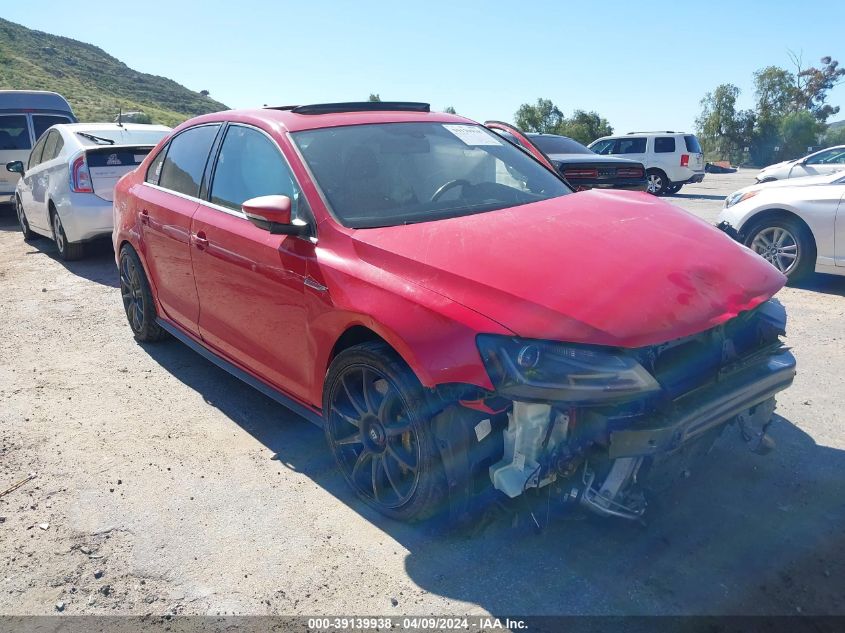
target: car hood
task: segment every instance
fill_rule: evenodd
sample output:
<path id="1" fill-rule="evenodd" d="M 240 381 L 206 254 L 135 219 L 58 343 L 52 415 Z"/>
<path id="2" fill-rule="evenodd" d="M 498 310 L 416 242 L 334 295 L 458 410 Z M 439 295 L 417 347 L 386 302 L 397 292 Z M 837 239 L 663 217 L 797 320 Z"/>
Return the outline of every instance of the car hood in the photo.
<path id="1" fill-rule="evenodd" d="M 815 176 L 807 176 L 750 185 L 734 192 L 733 195 L 754 190 L 762 192 L 768 191 L 774 189 L 802 187 L 830 184 L 840 184 L 834 182 L 841 178 L 845 177 L 845 170 L 832 174 L 826 174 Z"/>
<path id="2" fill-rule="evenodd" d="M 565 164 L 578 163 L 621 165 L 631 165 L 642 166 L 639 162 L 632 160 L 597 154 L 585 154 L 546 154 L 550 159 L 556 162 Z"/>
<path id="3" fill-rule="evenodd" d="M 353 237 L 358 255 L 364 260 L 481 313 L 522 337 L 637 348 L 687 336 L 717 325 L 767 300 L 785 284 L 785 278 L 774 267 L 712 226 L 682 210 L 643 192 L 592 190 L 536 203 L 459 218 L 403 226 L 356 230 Z"/>
<path id="4" fill-rule="evenodd" d="M 793 164 L 797 162 L 797 160 L 788 160 L 773 164 L 765 167 L 758 173 L 762 174 L 771 171 L 779 169 Z"/>

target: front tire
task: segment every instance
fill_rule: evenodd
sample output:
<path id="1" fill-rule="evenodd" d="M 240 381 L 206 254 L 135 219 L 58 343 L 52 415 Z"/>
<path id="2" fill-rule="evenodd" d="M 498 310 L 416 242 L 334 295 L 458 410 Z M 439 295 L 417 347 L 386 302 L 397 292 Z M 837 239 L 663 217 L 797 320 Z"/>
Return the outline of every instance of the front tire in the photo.
<path id="1" fill-rule="evenodd" d="M 816 258 L 816 246 L 812 235 L 805 225 L 793 219 L 776 217 L 756 223 L 748 230 L 744 241 L 745 245 L 763 257 L 785 275 L 790 283 L 800 280 L 814 270 Z"/>
<path id="2" fill-rule="evenodd" d="M 21 200 L 18 196 L 15 196 L 15 207 L 19 225 L 21 232 L 22 232 L 24 241 L 29 242 L 35 239 L 38 236 L 30 229 Z"/>
<path id="3" fill-rule="evenodd" d="M 59 215 L 56 210 L 51 208 L 51 222 L 53 234 L 53 238 L 58 250 L 60 258 L 65 261 L 70 261 L 80 259 L 84 253 L 84 245 L 81 243 L 75 243 L 69 242 L 66 235 Z"/>
<path id="4" fill-rule="evenodd" d="M 156 312 L 155 305 L 144 269 L 134 249 L 128 245 L 124 245 L 120 251 L 119 264 L 120 286 L 124 309 L 135 339 L 140 342 L 156 342 L 166 337 L 166 333 L 156 322 Z"/>
<path id="5" fill-rule="evenodd" d="M 658 196 L 663 195 L 670 183 L 665 173 L 657 169 L 650 169 L 646 171 L 647 185 L 647 191 L 652 194 Z"/>
<path id="6" fill-rule="evenodd" d="M 396 352 L 383 342 L 367 342 L 344 350 L 332 362 L 325 381 L 323 400 L 323 411 L 327 441 L 346 480 L 360 498 L 375 509 L 391 518 L 408 521 L 419 521 L 430 517 L 442 509 L 446 494 L 445 476 L 430 426 L 431 409 L 430 402 L 417 378 Z"/>

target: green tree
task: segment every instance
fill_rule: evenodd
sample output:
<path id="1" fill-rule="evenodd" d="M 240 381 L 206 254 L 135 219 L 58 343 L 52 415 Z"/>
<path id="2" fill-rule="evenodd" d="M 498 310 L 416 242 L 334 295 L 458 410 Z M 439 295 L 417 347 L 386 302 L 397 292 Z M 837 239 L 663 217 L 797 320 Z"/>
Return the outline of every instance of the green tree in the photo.
<path id="1" fill-rule="evenodd" d="M 794 75 L 785 69 L 774 66 L 769 66 L 754 73 L 754 80 L 756 103 L 756 114 L 759 119 L 776 119 L 784 116 L 799 109 L 800 96 Z"/>
<path id="2" fill-rule="evenodd" d="M 776 161 L 778 157 L 784 155 L 783 141 L 781 125 L 785 117 L 798 111 L 801 99 L 794 75 L 785 69 L 774 66 L 769 66 L 754 73 L 755 97 L 756 101 L 755 120 L 749 141 L 751 160 L 756 164 L 768 164 Z"/>
<path id="3" fill-rule="evenodd" d="M 523 131 L 545 133 L 556 133 L 560 124 L 563 120 L 563 114 L 551 100 L 539 98 L 536 104 L 522 104 L 515 114 L 515 125 Z"/>
<path id="4" fill-rule="evenodd" d="M 824 145 L 828 146 L 841 145 L 845 145 L 845 126 L 841 126 L 834 129 L 829 129 L 825 135 L 823 141 Z"/>
<path id="5" fill-rule="evenodd" d="M 792 54 L 793 60 L 797 68 L 797 76 L 796 87 L 801 99 L 800 107 L 809 111 L 820 121 L 824 122 L 832 115 L 837 114 L 840 110 L 840 106 L 832 106 L 826 103 L 828 92 L 836 85 L 842 82 L 845 78 L 845 68 L 839 67 L 839 62 L 827 56 L 821 58 L 821 68 L 812 67 L 802 70 L 800 57 Z"/>
<path id="6" fill-rule="evenodd" d="M 716 160 L 729 160 L 734 163 L 742 163 L 744 158 L 745 139 L 749 133 L 754 121 L 754 114 L 749 111 L 737 111 L 736 102 L 740 92 L 739 88 L 731 84 L 721 84 L 712 92 L 707 94 L 701 101 L 702 111 L 696 121 L 696 130 L 705 152 L 709 158 Z"/>
<path id="7" fill-rule="evenodd" d="M 564 118 L 558 126 L 555 133 L 570 137 L 585 145 L 601 137 L 613 134 L 613 128 L 607 120 L 594 111 L 587 112 L 583 110 L 575 110 L 571 118 Z"/>
<path id="8" fill-rule="evenodd" d="M 380 94 L 376 93 L 370 93 L 368 100 L 370 102 L 381 102 Z"/>
<path id="9" fill-rule="evenodd" d="M 781 120 L 779 129 L 782 146 L 779 155 L 789 157 L 801 156 L 807 153 L 809 147 L 816 147 L 819 143 L 819 139 L 825 127 L 811 112 L 805 110 L 788 114 Z"/>
<path id="10" fill-rule="evenodd" d="M 612 134 L 613 128 L 607 120 L 594 111 L 575 110 L 571 118 L 566 118 L 558 107 L 551 100 L 539 98 L 535 104 L 522 104 L 515 114 L 515 126 L 526 132 L 535 132 L 568 136 L 582 143 L 587 144 L 600 137 Z"/>
<path id="11" fill-rule="evenodd" d="M 454 114 L 458 114 L 453 106 L 448 106 L 444 108 L 444 113 Z"/>

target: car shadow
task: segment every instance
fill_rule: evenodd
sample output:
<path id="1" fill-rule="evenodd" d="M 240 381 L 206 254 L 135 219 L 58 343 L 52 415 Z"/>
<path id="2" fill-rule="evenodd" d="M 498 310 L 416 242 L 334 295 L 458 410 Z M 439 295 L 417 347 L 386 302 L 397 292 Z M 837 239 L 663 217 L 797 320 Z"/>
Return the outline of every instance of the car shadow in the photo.
<path id="1" fill-rule="evenodd" d="M 845 296 L 845 276 L 834 275 L 819 273 L 809 275 L 804 279 L 799 282 L 791 284 L 792 287 L 824 294 L 841 296 Z"/>
<path id="2" fill-rule="evenodd" d="M 14 205 L 10 203 L 0 203 L 0 231 L 19 232 L 20 230 L 16 214 Z"/>
<path id="3" fill-rule="evenodd" d="M 44 255 L 51 258 L 60 264 L 73 274 L 106 286 L 119 288 L 119 277 L 114 258 L 114 252 L 110 237 L 108 236 L 86 243 L 83 258 L 75 261 L 65 261 L 60 258 L 55 243 L 49 238 L 40 236 L 26 244 L 31 248 L 24 254 L 32 256 Z M 21 232 L 14 209 L 11 205 L 0 205 L 0 231 Z"/>
<path id="4" fill-rule="evenodd" d="M 384 518 L 354 496 L 332 459 L 319 429 L 234 378 L 173 339 L 163 344 L 142 346 L 156 362 L 274 453 L 278 462 L 305 475 L 406 548 L 405 568 L 410 579 L 423 590 L 456 601 L 473 604 L 497 616 L 579 614 L 845 614 L 845 560 L 840 556 L 845 547 L 845 477 L 845 451 L 819 445 L 799 427 L 801 420 L 776 419 L 771 433 L 779 447 L 768 456 L 752 455 L 738 439 L 736 429 L 728 428 L 699 469 L 653 502 L 648 526 L 572 513 L 559 515 L 551 505 L 547 506 L 553 519 L 539 535 L 528 528 L 525 515 L 516 528 L 509 512 L 478 529 L 449 530 L 439 523 L 408 525 Z M 268 481 L 277 465 L 267 463 Z M 542 502 L 536 515 L 545 524 Z"/>

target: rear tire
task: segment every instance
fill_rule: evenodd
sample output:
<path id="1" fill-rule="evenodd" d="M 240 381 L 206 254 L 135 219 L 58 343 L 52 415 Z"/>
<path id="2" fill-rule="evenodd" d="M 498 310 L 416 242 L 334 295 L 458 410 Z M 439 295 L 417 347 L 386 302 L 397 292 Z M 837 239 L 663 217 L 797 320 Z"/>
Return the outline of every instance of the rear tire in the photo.
<path id="1" fill-rule="evenodd" d="M 29 226 L 22 203 L 19 197 L 15 195 L 15 207 L 20 229 L 23 235 L 24 241 L 29 242 L 38 237 L 37 234 L 32 231 Z"/>
<path id="2" fill-rule="evenodd" d="M 120 250 L 119 264 L 120 286 L 124 309 L 135 339 L 140 342 L 157 342 L 166 337 L 166 332 L 158 325 L 155 305 L 144 269 L 134 249 L 128 245 L 124 245 Z"/>
<path id="3" fill-rule="evenodd" d="M 430 425 L 431 404 L 416 376 L 391 347 L 380 341 L 362 343 L 344 350 L 332 362 L 325 381 L 323 403 L 326 437 L 340 469 L 349 484 L 362 500 L 386 516 L 405 521 L 424 520 L 445 509 L 446 479 Z"/>
<path id="4" fill-rule="evenodd" d="M 665 173 L 657 169 L 650 169 L 646 171 L 647 187 L 647 191 L 652 194 L 658 196 L 663 195 L 669 183 L 669 181 Z"/>
<path id="5" fill-rule="evenodd" d="M 70 261 L 80 259 L 84 253 L 84 245 L 81 243 L 74 243 L 68 242 L 59 214 L 51 204 L 50 209 L 51 223 L 54 241 L 56 244 L 60 258 L 65 261 Z"/>
<path id="6" fill-rule="evenodd" d="M 788 217 L 774 217 L 753 224 L 746 234 L 744 244 L 768 261 L 787 277 L 789 284 L 798 281 L 814 271 L 817 254 L 814 238 L 805 224 Z"/>

